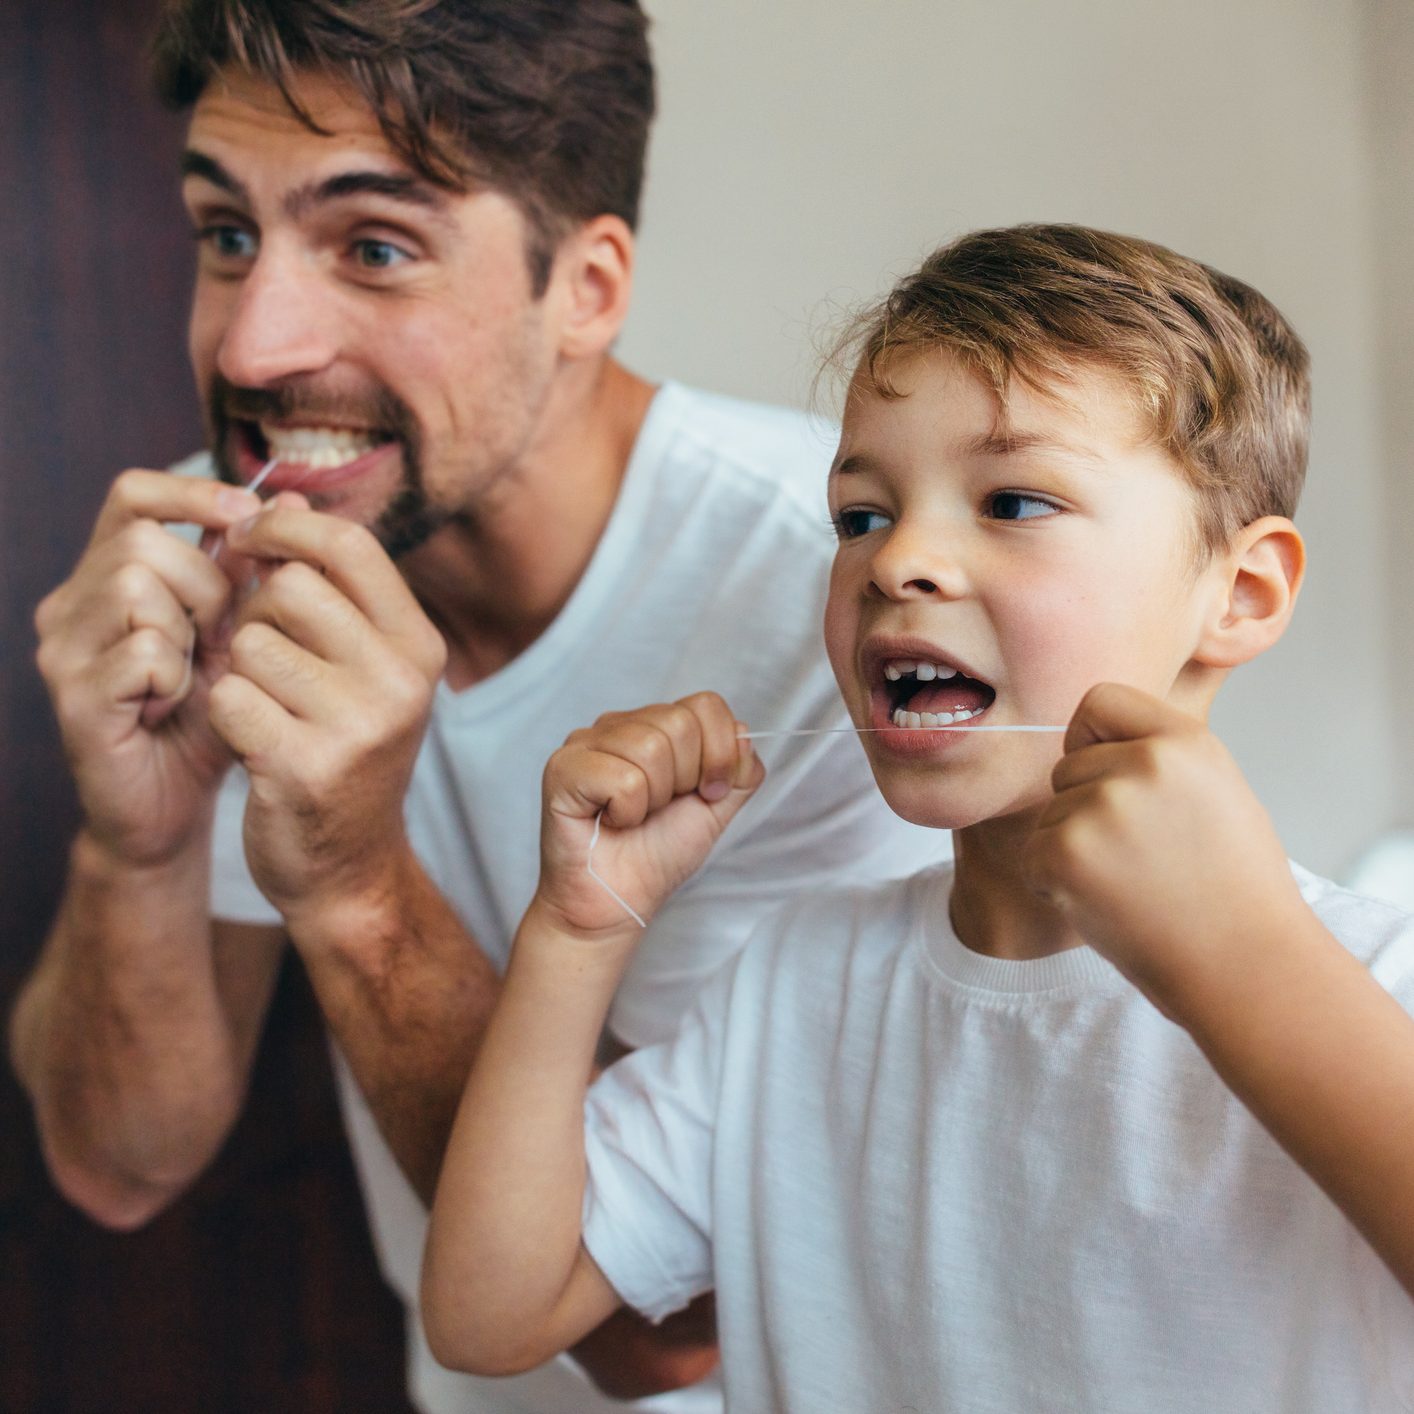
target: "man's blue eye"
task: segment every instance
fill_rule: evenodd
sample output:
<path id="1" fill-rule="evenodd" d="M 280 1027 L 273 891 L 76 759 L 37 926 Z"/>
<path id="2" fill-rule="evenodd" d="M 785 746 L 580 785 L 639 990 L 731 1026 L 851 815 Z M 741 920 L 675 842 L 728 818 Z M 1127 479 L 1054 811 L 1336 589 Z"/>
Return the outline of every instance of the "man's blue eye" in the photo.
<path id="1" fill-rule="evenodd" d="M 870 533 L 889 524 L 889 518 L 881 512 L 864 509 L 846 509 L 834 516 L 834 525 L 837 536 L 841 539 L 850 539 Z"/>
<path id="2" fill-rule="evenodd" d="M 403 250 L 389 242 L 376 240 L 359 240 L 355 246 L 356 258 L 362 267 L 372 269 L 387 269 L 401 263 L 410 257 Z"/>
<path id="3" fill-rule="evenodd" d="M 252 233 L 238 226 L 228 225 L 213 225 L 198 232 L 198 239 L 208 242 L 216 255 L 223 259 L 238 260 L 251 258 L 255 253 L 256 241 Z"/>
<path id="4" fill-rule="evenodd" d="M 1016 521 L 1048 516 L 1057 513 L 1057 508 L 1053 503 L 1038 497 L 1016 492 L 1004 491 L 996 494 L 990 499 L 989 510 L 992 518 L 1007 521 Z"/>

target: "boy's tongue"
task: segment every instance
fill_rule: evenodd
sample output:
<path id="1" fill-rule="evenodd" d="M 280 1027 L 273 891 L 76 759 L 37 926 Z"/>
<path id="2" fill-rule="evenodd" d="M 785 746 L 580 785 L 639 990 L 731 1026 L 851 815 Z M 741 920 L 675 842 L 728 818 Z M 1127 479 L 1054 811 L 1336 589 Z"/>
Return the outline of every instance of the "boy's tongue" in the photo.
<path id="1" fill-rule="evenodd" d="M 929 712 L 937 714 L 962 710 L 977 711 L 989 706 L 996 694 L 979 682 L 960 675 L 945 682 L 934 682 L 922 685 L 903 704 L 905 710 L 920 713 Z"/>

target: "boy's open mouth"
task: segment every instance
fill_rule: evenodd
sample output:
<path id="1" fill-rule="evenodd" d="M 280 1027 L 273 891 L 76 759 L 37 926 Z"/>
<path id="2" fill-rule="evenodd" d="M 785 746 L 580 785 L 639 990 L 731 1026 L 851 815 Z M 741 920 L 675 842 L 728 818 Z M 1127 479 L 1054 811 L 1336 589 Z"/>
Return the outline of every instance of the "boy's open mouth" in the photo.
<path id="1" fill-rule="evenodd" d="M 896 728 L 915 728 L 951 725 L 970 721 L 984 714 L 995 700 L 995 690 L 984 682 L 968 676 L 950 664 L 909 658 L 888 658 L 882 664 L 889 719 Z"/>

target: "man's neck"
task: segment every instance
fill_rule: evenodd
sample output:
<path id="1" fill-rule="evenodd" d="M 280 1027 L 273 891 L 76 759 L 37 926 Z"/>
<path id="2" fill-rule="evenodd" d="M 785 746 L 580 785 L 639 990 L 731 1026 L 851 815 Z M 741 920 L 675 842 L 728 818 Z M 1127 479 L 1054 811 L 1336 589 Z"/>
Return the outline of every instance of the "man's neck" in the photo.
<path id="1" fill-rule="evenodd" d="M 459 517 L 400 563 L 406 579 L 449 643 L 447 681 L 454 690 L 470 686 L 498 671 L 532 644 L 560 613 L 586 570 L 608 522 L 655 388 L 608 358 L 585 384 L 555 389 L 547 405 L 540 435 L 500 478 L 472 515 Z"/>

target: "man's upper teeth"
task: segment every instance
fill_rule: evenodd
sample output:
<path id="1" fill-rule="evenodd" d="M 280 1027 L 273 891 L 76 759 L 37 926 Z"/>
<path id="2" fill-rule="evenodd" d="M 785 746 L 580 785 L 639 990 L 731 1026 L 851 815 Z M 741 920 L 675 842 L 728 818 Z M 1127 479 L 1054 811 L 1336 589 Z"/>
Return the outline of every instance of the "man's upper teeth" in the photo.
<path id="1" fill-rule="evenodd" d="M 907 660 L 891 660 L 885 663 L 884 670 L 886 678 L 891 681 L 899 681 L 903 676 L 913 675 L 923 682 L 938 679 L 945 680 L 958 676 L 958 670 L 951 666 L 923 661 Z"/>
<path id="2" fill-rule="evenodd" d="M 344 465 L 371 450 L 377 444 L 370 434 L 345 428 L 329 428 L 307 427 L 285 428 L 261 424 L 261 431 L 268 445 L 271 457 L 287 462 L 322 469 Z"/>

